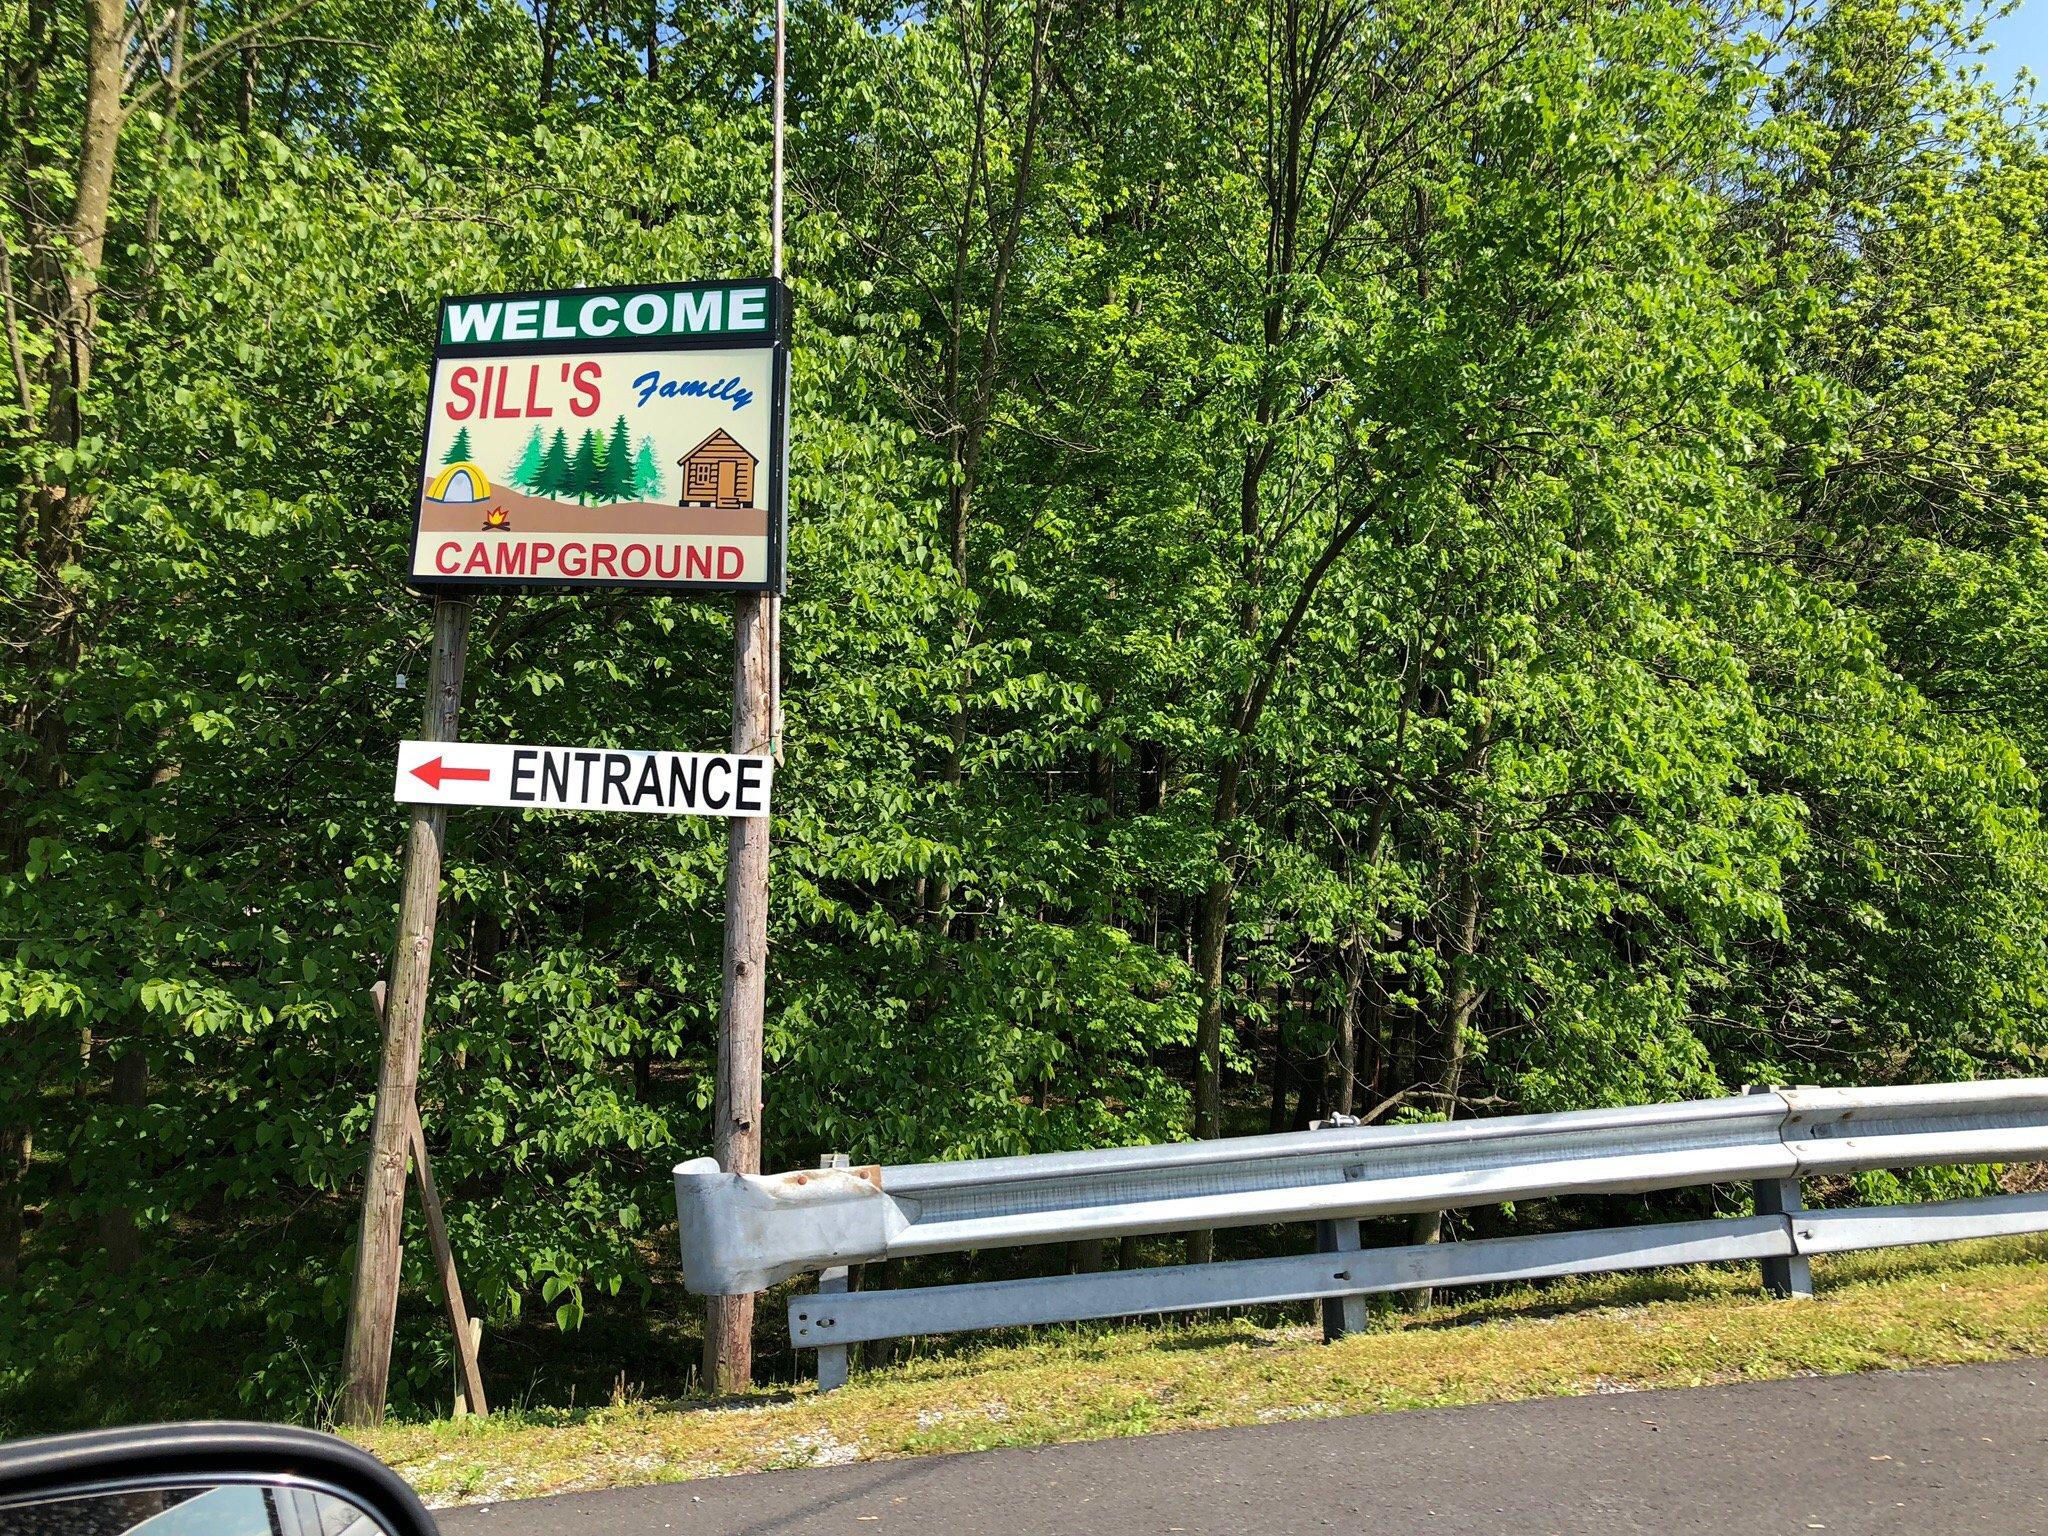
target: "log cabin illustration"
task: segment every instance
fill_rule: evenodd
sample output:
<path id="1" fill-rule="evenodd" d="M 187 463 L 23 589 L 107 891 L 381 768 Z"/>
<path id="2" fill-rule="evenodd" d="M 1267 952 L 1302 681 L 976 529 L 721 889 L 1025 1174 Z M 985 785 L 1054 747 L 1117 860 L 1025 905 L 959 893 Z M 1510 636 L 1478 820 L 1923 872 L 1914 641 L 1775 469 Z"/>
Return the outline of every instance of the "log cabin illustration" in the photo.
<path id="1" fill-rule="evenodd" d="M 757 459 L 722 428 L 711 434 L 681 459 L 682 477 L 679 505 L 727 508 L 750 508 L 754 506 L 754 481 Z"/>

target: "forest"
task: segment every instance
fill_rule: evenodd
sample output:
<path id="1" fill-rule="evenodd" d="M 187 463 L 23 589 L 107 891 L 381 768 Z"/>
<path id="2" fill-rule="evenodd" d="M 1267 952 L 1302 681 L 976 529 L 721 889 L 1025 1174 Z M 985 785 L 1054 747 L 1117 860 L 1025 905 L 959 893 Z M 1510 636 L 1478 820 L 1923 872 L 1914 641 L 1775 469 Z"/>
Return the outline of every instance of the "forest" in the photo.
<path id="1" fill-rule="evenodd" d="M 1893 1083 L 2048 1073 L 2048 156 L 2032 87 L 1986 68 L 1983 10 L 1959 0 L 798 0 L 790 8 L 788 270 L 794 309 L 790 569 L 771 884 L 766 1164 L 933 1159 L 1288 1129 L 1340 1111 L 1382 1123 L 1712 1096 L 1757 1083 Z M 334 1403 L 380 1039 L 368 989 L 388 970 L 406 819 L 390 795 L 396 741 L 418 733 L 430 607 L 404 580 L 441 297 L 768 273 L 769 6 L 734 0 L 0 0 L 0 478 L 0 1427 L 23 1431 L 171 1410 L 323 1419 Z M 475 810 L 452 816 L 419 1105 L 487 1361 L 526 1402 L 566 1401 L 572 1382 L 686 1382 L 695 1322 L 676 1286 L 671 1166 L 708 1148 L 726 832 L 718 820 Z M 463 728 L 468 740 L 715 751 L 730 729 L 730 598 L 505 592 L 475 604 Z M 412 1228 L 392 1392 L 401 1413 L 446 1409 L 449 1363 L 424 1243 Z M 588 501 L 662 492 L 619 428 L 530 446 L 534 482 Z"/>

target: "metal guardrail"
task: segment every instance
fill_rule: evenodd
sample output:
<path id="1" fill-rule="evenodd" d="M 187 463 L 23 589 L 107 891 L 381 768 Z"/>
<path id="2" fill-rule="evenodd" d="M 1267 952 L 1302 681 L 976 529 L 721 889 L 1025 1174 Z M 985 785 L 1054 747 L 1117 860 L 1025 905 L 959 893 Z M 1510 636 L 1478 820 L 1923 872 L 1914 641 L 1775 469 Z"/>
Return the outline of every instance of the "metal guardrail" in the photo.
<path id="1" fill-rule="evenodd" d="M 1803 1176 L 1900 1167 L 2048 1159 L 2048 1078 L 1900 1088 L 1776 1089 L 1709 1101 L 1405 1126 L 1327 1126 L 1303 1133 L 886 1168 L 833 1166 L 776 1175 L 729 1175 L 701 1157 L 675 1168 L 684 1283 L 697 1294 L 744 1294 L 805 1272 L 821 1272 L 820 1293 L 790 1303 L 791 1340 L 818 1351 L 821 1386 L 845 1380 L 847 1345 L 883 1338 L 1321 1298 L 1329 1337 L 1363 1326 L 1366 1294 L 1703 1262 L 1762 1261 L 1766 1286 L 1782 1294 L 1810 1294 L 1808 1255 L 2048 1229 L 2048 1195 L 2016 1195 L 1895 1207 L 1805 1211 L 1800 1196 Z M 918 1289 L 849 1292 L 846 1266 L 914 1255 L 1298 1221 L 1317 1223 L 1318 1253 L 1208 1265 L 1158 1267 Z M 1564 1195 L 1639 1192 L 1732 1182 L 1755 1185 L 1756 1216 L 1362 1251 L 1360 1219 Z"/>

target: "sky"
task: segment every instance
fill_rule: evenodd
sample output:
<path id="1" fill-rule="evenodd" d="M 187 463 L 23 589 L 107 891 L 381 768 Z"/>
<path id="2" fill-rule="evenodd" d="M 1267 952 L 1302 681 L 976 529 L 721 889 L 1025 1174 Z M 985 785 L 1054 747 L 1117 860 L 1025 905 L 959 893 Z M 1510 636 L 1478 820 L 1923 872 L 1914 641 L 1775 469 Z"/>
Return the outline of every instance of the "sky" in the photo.
<path id="1" fill-rule="evenodd" d="M 2048 0 L 2022 0 L 2013 12 L 1991 26 L 1989 37 L 1996 45 L 1996 50 L 1986 62 L 1995 76 L 2002 81 L 2010 81 L 2018 68 L 2024 66 L 2048 87 Z"/>

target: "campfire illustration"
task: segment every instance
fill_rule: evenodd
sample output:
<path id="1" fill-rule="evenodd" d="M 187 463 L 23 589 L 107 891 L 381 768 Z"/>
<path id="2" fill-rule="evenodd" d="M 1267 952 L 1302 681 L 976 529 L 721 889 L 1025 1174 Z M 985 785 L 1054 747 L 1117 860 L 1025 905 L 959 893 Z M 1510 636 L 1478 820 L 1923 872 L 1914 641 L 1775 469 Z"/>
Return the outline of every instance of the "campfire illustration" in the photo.
<path id="1" fill-rule="evenodd" d="M 489 510 L 482 525 L 483 531 L 509 531 L 511 527 L 509 514 L 502 505 L 494 505 Z"/>

